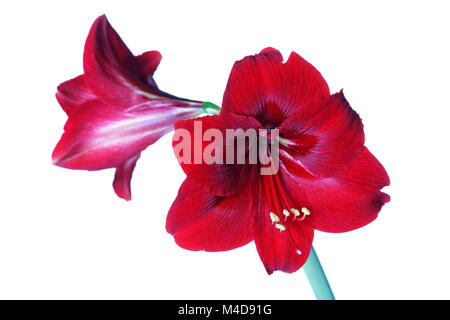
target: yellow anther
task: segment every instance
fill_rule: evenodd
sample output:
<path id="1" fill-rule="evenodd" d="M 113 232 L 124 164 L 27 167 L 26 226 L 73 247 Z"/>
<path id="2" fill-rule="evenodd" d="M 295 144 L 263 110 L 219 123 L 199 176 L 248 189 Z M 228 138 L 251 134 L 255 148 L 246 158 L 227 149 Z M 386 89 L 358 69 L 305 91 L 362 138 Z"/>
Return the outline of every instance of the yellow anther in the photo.
<path id="1" fill-rule="evenodd" d="M 284 208 L 283 213 L 286 217 L 289 217 L 290 215 L 289 211 L 286 209 L 285 210 Z"/>
<path id="2" fill-rule="evenodd" d="M 271 212 L 270 213 L 270 217 L 273 223 L 274 222 L 279 222 L 280 220 L 280 219 L 275 213 Z"/>
<path id="3" fill-rule="evenodd" d="M 280 224 L 277 223 L 276 225 L 275 223 L 275 227 L 279 229 L 281 231 L 285 231 L 286 229 L 286 227 L 284 225 Z"/>
<path id="4" fill-rule="evenodd" d="M 289 210 L 296 216 L 300 216 L 300 211 L 298 209 L 292 208 Z"/>
<path id="5" fill-rule="evenodd" d="M 311 212 L 305 207 L 304 207 L 301 209 L 302 213 L 303 213 L 307 216 L 311 214 Z"/>

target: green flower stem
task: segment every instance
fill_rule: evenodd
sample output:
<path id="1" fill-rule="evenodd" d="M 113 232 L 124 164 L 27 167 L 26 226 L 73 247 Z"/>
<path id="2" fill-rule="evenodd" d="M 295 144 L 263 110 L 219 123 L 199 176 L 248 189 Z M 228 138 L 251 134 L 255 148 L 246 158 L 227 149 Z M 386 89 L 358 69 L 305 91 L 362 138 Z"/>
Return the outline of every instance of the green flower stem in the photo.
<path id="1" fill-rule="evenodd" d="M 203 109 L 204 113 L 211 115 L 216 115 L 220 113 L 221 107 L 218 106 L 210 102 L 203 102 Z"/>
<path id="2" fill-rule="evenodd" d="M 309 257 L 305 264 L 304 264 L 303 268 L 317 300 L 335 300 L 333 293 L 321 265 L 317 255 L 313 247 L 312 246 Z"/>

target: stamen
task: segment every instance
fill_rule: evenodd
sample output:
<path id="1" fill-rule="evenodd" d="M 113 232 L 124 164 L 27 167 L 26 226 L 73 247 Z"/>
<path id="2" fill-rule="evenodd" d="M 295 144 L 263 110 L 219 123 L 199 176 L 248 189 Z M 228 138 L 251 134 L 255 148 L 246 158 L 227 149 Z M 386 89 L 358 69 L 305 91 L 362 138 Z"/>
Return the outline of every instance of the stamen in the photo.
<path id="1" fill-rule="evenodd" d="M 306 207 L 302 207 L 301 210 L 294 207 L 294 203 L 290 198 L 289 194 L 286 189 L 285 190 L 278 174 L 274 175 L 264 176 L 263 182 L 263 186 L 267 201 L 268 201 L 269 214 L 271 221 L 275 228 L 279 229 L 280 231 L 285 231 L 289 228 L 288 224 L 293 223 L 298 223 L 304 220 L 311 212 Z M 292 217 L 292 221 L 287 218 Z M 301 254 L 300 249 L 297 253 Z M 292 239 L 292 237 L 289 231 L 288 232 Z"/>
<path id="2" fill-rule="evenodd" d="M 273 223 L 279 222 L 280 220 L 280 219 L 275 213 L 271 212 L 270 213 L 270 217 Z"/>
<path id="3" fill-rule="evenodd" d="M 302 210 L 302 214 L 303 213 L 307 216 L 308 216 L 312 213 L 305 207 L 302 207 L 301 212 Z"/>

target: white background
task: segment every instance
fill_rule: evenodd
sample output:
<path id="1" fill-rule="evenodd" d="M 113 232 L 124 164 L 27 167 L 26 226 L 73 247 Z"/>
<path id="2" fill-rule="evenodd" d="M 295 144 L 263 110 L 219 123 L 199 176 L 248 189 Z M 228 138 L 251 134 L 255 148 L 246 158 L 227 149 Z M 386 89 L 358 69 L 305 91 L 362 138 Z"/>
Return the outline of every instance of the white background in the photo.
<path id="1" fill-rule="evenodd" d="M 61 134 L 66 118 L 54 96 L 58 84 L 82 73 L 82 55 L 85 40 L 91 24 L 103 12 L 135 55 L 154 48 L 162 53 L 163 59 L 155 77 L 161 89 L 176 95 L 220 103 L 233 62 L 268 46 L 280 49 L 286 58 L 290 51 L 298 52 L 321 71 L 333 92 L 343 88 L 347 98 L 364 120 L 367 145 L 388 170 L 392 185 L 386 189 L 393 199 L 382 210 L 378 219 L 367 227 L 345 234 L 328 234 L 317 232 L 314 243 L 338 299 L 389 299 L 448 298 L 450 261 L 448 247 L 450 238 L 449 181 L 449 79 L 450 75 L 449 8 L 445 1 L 379 1 L 375 2 L 349 1 L 314 1 L 314 5 L 298 2 L 228 1 L 221 5 L 211 1 L 149 2 L 122 1 L 51 1 L 0 2 L 1 49 L 0 54 L 1 107 L 0 126 L 1 151 L 0 198 L 0 298 L 113 298 L 156 299 L 160 298 L 291 299 L 314 299 L 302 269 L 296 273 L 267 275 L 252 243 L 236 250 L 220 253 L 191 252 L 179 248 L 165 229 L 165 217 L 184 177 L 172 153 L 169 134 L 144 152 L 136 168 L 132 182 L 133 201 L 127 202 L 116 197 L 111 187 L 114 171 L 87 172 L 67 170 L 51 165 L 51 153 Z"/>

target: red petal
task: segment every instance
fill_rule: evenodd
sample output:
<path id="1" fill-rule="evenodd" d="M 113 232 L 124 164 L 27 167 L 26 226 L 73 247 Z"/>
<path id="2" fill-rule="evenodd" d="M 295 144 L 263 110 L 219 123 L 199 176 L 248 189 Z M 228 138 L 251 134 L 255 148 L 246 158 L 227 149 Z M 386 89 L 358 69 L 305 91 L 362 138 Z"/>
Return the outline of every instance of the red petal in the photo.
<path id="1" fill-rule="evenodd" d="M 391 198 L 380 190 L 385 186 L 389 185 L 389 177 L 383 167 L 367 148 L 364 149 L 348 170 L 334 177 L 314 180 L 300 178 L 281 170 L 285 186 L 298 202 L 299 209 L 304 205 L 311 213 L 304 221 L 316 229 L 327 232 L 344 232 L 356 229 L 366 225 L 376 218 L 381 208 Z"/>
<path id="2" fill-rule="evenodd" d="M 153 107 L 156 102 L 152 100 L 138 106 L 131 106 L 128 111 L 122 112 L 97 100 L 93 100 L 72 111 L 65 126 L 65 132 L 52 154 L 54 163 L 60 166 L 72 169 L 79 169 L 96 170 L 117 167 L 136 156 L 148 146 L 173 129 L 173 125 L 176 121 L 193 117 L 199 114 L 199 110 L 195 108 L 182 108 L 170 105 Z"/>
<path id="3" fill-rule="evenodd" d="M 124 199 L 128 201 L 131 200 L 131 189 L 130 184 L 134 168 L 135 168 L 137 160 L 139 159 L 140 155 L 132 158 L 128 160 L 123 164 L 121 166 L 117 167 L 113 184 L 113 187 L 116 193 L 119 197 Z"/>
<path id="4" fill-rule="evenodd" d="M 156 51 L 149 51 L 138 57 L 134 56 L 116 32 L 109 23 L 105 16 L 101 16 L 94 23 L 90 31 L 85 45 L 84 62 L 85 80 L 89 86 L 101 100 L 112 104 L 116 107 L 129 107 L 130 103 L 137 104 L 147 100 L 148 98 L 159 99 L 163 97 L 170 99 L 175 99 L 175 97 L 160 91 L 157 87 L 152 77 L 161 59 L 161 54 Z"/>
<path id="5" fill-rule="evenodd" d="M 171 208 L 167 217 L 166 227 L 167 231 L 173 235 L 177 244 L 182 247 L 189 250 L 221 251 L 230 250 L 244 245 L 248 243 L 253 239 L 252 228 L 253 219 L 252 218 L 255 213 L 254 208 L 257 203 L 253 196 L 254 194 L 248 188 L 250 184 L 240 192 L 228 197 L 219 197 L 206 192 L 192 179 L 188 177 L 181 186 L 178 195 Z"/>
<path id="6" fill-rule="evenodd" d="M 292 161 L 303 168 L 308 172 L 316 176 L 325 177 L 333 176 L 339 172 L 347 169 L 361 152 L 364 146 L 364 135 L 362 122 L 358 115 L 349 105 L 342 92 L 317 100 L 294 113 L 280 125 L 280 136 L 288 140 L 287 145 L 283 147 L 287 152 L 281 152 L 282 161 L 287 162 Z"/>
<path id="7" fill-rule="evenodd" d="M 202 103 L 179 99 L 159 91 L 151 77 L 162 58 L 158 51 L 149 51 L 135 58 L 108 22 L 105 16 L 101 16 L 94 22 L 86 42 L 84 57 L 85 75 L 78 77 L 59 86 L 57 96 L 58 100 L 69 115 L 65 128 L 65 132 L 53 153 L 53 161 L 60 166 L 75 169 L 96 170 L 120 166 L 130 159 L 136 156 L 149 145 L 171 130 L 176 121 L 193 117 L 201 113 Z"/>
<path id="8" fill-rule="evenodd" d="M 318 98 L 329 95 L 328 85 L 320 74 L 312 65 L 295 53 L 291 53 L 287 62 L 283 63 L 282 55 L 277 50 L 270 48 L 266 48 L 261 53 L 254 56 L 249 56 L 235 63 L 231 72 L 224 95 L 222 112 L 232 112 L 252 116 L 259 120 L 265 127 L 273 127 L 277 125 L 286 117 L 296 110 Z"/>
<path id="9" fill-rule="evenodd" d="M 141 74 L 149 76 L 152 76 L 156 70 L 162 58 L 162 55 L 157 51 L 148 51 L 137 57 L 138 63 L 140 64 L 141 68 Z"/>
<path id="10" fill-rule="evenodd" d="M 69 114 L 73 108 L 76 108 L 89 101 L 98 99 L 92 91 L 87 85 L 84 79 L 84 75 L 82 75 L 70 80 L 63 83 L 58 86 L 58 91 L 56 97 L 58 101 L 66 113 Z"/>
<path id="11" fill-rule="evenodd" d="M 307 261 L 312 244 L 314 233 L 314 229 L 298 220 L 289 223 L 286 227 L 286 231 L 281 231 L 275 227 L 270 218 L 269 211 L 267 204 L 267 199 L 261 197 L 260 202 L 260 206 L 256 213 L 254 228 L 254 236 L 259 255 L 269 275 L 278 270 L 290 273 L 297 271 Z"/>
<path id="12" fill-rule="evenodd" d="M 58 88 L 57 99 L 69 117 L 63 136 L 55 148 L 52 157 L 55 164 L 66 168 L 77 169 L 97 170 L 117 167 L 114 187 L 118 195 L 126 199 L 130 198 L 130 182 L 132 171 L 141 151 L 165 134 L 173 129 L 174 122 L 195 117 L 201 114 L 202 103 L 179 98 L 163 92 L 158 89 L 152 77 L 161 59 L 160 53 L 156 51 L 149 51 L 135 58 L 108 22 L 105 16 L 101 16 L 94 22 L 85 45 L 84 60 L 85 74 L 62 84 Z"/>
<path id="13" fill-rule="evenodd" d="M 243 172 L 244 164 L 238 164 L 236 160 L 238 151 L 235 149 L 234 153 L 235 157 L 234 164 L 226 165 L 226 145 L 234 140 L 226 139 L 226 129 L 241 129 L 245 132 L 249 128 L 257 129 L 261 126 L 255 119 L 230 113 L 225 115 L 215 116 L 209 116 L 178 122 L 175 126 L 177 130 L 185 129 L 189 132 L 191 140 L 190 145 L 192 150 L 186 150 L 189 155 L 190 164 L 183 162 L 179 154 L 176 154 L 184 171 L 188 176 L 196 181 L 207 191 L 219 196 L 227 196 L 233 194 L 245 180 L 242 176 Z M 221 157 L 222 164 L 207 164 L 203 155 L 206 147 L 212 143 L 212 141 L 202 141 L 205 132 L 211 129 L 218 130 L 222 136 L 223 153 Z M 174 147 L 180 143 L 184 143 L 181 138 L 180 141 L 174 139 L 173 143 Z M 196 154 L 200 156 L 201 163 L 195 163 Z M 199 134 L 196 135 L 195 130 L 196 125 L 199 129 Z M 201 141 L 197 146 L 195 141 Z M 248 144 L 244 152 L 248 151 Z M 210 140 L 215 141 L 215 138 Z"/>

